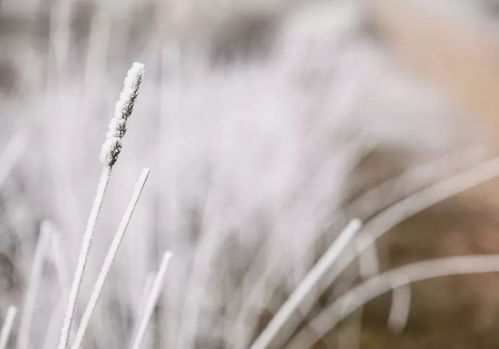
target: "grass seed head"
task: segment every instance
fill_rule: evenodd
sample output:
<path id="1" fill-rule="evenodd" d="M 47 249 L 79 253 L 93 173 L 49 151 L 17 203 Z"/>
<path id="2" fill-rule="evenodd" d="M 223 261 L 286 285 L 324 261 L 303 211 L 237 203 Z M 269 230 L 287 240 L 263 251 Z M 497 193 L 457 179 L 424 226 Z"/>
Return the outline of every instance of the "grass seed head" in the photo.
<path id="1" fill-rule="evenodd" d="M 132 113 L 144 72 L 144 65 L 140 63 L 133 63 L 125 78 L 122 92 L 120 93 L 120 97 L 116 104 L 114 114 L 109 124 L 108 130 L 106 134 L 106 139 L 102 147 L 100 157 L 100 162 L 111 167 L 114 165 L 121 151 L 122 147 L 123 138 L 126 132 L 126 122 Z"/>

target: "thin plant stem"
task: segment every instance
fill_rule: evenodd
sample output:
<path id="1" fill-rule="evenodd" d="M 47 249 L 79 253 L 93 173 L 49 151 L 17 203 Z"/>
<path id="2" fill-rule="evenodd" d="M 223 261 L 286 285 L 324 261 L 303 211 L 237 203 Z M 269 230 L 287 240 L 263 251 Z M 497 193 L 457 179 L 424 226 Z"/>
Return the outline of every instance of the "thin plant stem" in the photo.
<path id="1" fill-rule="evenodd" d="M 107 187 L 109 182 L 111 171 L 111 166 L 105 165 L 103 168 L 97 189 L 96 195 L 91 209 L 83 239 L 75 272 L 69 296 L 67 309 L 64 316 L 64 320 L 57 349 L 66 349 L 68 345 L 70 332 L 73 318 L 75 312 L 78 295 L 81 287 L 83 276 L 87 262 L 88 257 L 93 238 L 95 226 L 100 212 Z"/>
<path id="2" fill-rule="evenodd" d="M 163 255 L 162 261 L 158 271 L 154 280 L 146 303 L 144 309 L 144 311 L 140 320 L 136 331 L 135 336 L 130 346 L 131 349 L 139 349 L 145 335 L 146 331 L 159 297 L 161 290 L 163 282 L 164 276 L 166 272 L 169 262 L 172 256 L 172 252 L 166 251 Z"/>
<path id="3" fill-rule="evenodd" d="M 14 306 L 9 306 L 5 319 L 0 332 L 0 349 L 5 349 L 7 345 L 13 325 L 17 312 L 17 308 Z"/>
<path id="4" fill-rule="evenodd" d="M 341 253 L 359 230 L 361 226 L 360 220 L 355 219 L 350 222 L 334 241 L 324 254 L 314 266 L 295 290 L 278 311 L 268 325 L 262 332 L 250 348 L 253 349 L 262 349 L 268 347 L 274 338 L 290 319 L 295 311 L 302 303 L 307 295 L 315 288 L 329 268 L 333 265 Z"/>
<path id="5" fill-rule="evenodd" d="M 71 348 L 76 349 L 80 347 L 90 320 L 100 296 L 103 287 L 124 236 L 145 184 L 149 175 L 149 169 L 144 169 L 136 183 L 133 193 L 130 199 L 126 210 L 122 218 L 117 231 L 113 239 L 106 255 L 104 261 L 93 289 L 88 303 L 82 318 L 76 334 L 75 340 Z"/>

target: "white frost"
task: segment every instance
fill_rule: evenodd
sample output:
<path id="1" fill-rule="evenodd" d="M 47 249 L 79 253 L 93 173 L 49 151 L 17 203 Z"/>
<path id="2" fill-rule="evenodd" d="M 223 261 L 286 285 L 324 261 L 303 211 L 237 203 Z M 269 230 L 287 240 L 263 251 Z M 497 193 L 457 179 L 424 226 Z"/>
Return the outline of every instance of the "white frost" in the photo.
<path id="1" fill-rule="evenodd" d="M 144 71 L 144 64 L 135 62 L 130 68 L 124 81 L 123 90 L 121 91 L 119 99 L 116 104 L 114 114 L 110 121 L 106 135 L 106 139 L 101 149 L 100 162 L 109 166 L 113 166 L 117 159 L 121 150 L 123 137 L 126 132 L 126 123 L 133 110 L 134 105 L 142 79 Z"/>

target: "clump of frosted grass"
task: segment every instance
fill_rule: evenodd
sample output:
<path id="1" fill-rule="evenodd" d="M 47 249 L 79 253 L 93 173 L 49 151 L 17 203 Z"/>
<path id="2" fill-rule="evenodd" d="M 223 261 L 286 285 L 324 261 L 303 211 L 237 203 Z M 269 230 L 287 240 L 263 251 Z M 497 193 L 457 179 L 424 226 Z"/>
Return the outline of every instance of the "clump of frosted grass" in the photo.
<path id="1" fill-rule="evenodd" d="M 104 166 L 101 175 L 94 200 L 87 223 L 72 284 L 59 340 L 58 349 L 66 349 L 68 345 L 72 322 L 76 307 L 77 300 L 94 234 L 95 225 L 101 209 L 104 197 L 109 181 L 112 168 L 116 161 L 121 151 L 123 137 L 126 132 L 126 122 L 132 113 L 134 104 L 137 97 L 144 70 L 143 64 L 139 63 L 134 63 L 128 72 L 124 82 L 124 86 L 116 105 L 114 114 L 109 125 L 109 129 L 106 135 L 106 139 L 102 147 L 101 155 L 100 159 Z"/>
<path id="2" fill-rule="evenodd" d="M 136 62 L 132 66 L 128 72 L 123 85 L 123 89 L 117 102 L 115 108 L 114 115 L 110 121 L 105 141 L 102 147 L 100 157 L 101 163 L 113 166 L 117 159 L 121 151 L 123 138 L 126 132 L 126 124 L 128 119 L 132 113 L 144 72 L 144 65 Z"/>

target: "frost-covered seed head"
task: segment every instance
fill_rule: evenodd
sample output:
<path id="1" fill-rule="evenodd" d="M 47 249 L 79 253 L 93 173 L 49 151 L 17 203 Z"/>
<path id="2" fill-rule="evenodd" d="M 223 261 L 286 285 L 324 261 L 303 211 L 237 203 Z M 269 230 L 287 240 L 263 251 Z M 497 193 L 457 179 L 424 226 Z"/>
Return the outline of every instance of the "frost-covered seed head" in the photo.
<path id="1" fill-rule="evenodd" d="M 106 139 L 102 147 L 100 157 L 101 164 L 102 163 L 112 167 L 116 161 L 122 149 L 122 140 L 126 132 L 126 123 L 132 112 L 144 72 L 144 65 L 140 63 L 133 63 L 125 78 L 122 92 L 120 93 L 120 97 L 116 104 L 114 114 L 110 121 L 106 135 Z"/>

